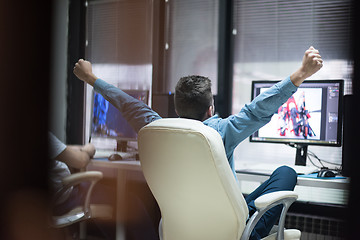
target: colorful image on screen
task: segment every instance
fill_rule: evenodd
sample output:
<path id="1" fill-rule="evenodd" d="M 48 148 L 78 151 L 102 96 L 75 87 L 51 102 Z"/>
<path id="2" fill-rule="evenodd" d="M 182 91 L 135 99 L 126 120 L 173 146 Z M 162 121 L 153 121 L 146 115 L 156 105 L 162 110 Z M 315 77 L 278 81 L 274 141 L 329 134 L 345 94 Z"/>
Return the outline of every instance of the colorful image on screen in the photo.
<path id="1" fill-rule="evenodd" d="M 259 130 L 258 137 L 281 138 L 308 139 L 320 139 L 321 120 L 322 90 L 318 88 L 299 88 L 297 92 L 292 95 L 287 102 L 283 104 L 273 116 L 269 123 Z M 263 88 L 259 91 L 262 92 L 268 88 Z"/>
<path id="2" fill-rule="evenodd" d="M 341 146 L 342 112 L 343 86 L 343 80 L 313 80 L 309 81 L 304 81 L 294 94 L 281 106 L 277 110 L 272 117 L 270 122 L 255 132 L 250 137 L 250 142 L 286 143 L 307 145 L 311 144 L 316 145 L 337 146 Z M 252 81 L 252 99 L 263 93 L 275 84 L 277 81 Z"/>

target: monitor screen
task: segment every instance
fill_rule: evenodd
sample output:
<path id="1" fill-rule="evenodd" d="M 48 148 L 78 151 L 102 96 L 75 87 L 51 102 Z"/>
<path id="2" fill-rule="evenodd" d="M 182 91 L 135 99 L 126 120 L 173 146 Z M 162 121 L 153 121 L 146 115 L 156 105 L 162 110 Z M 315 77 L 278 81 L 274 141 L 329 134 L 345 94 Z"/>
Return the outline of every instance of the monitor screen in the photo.
<path id="1" fill-rule="evenodd" d="M 90 133 L 91 139 L 98 138 L 108 138 L 125 141 L 135 141 L 137 137 L 137 134 L 122 115 L 121 112 L 110 103 L 100 94 L 94 91 L 93 94 L 92 108 L 91 119 L 91 131 Z M 125 90 L 124 92 L 137 99 L 147 104 L 148 102 L 148 96 L 149 92 L 146 90 Z"/>
<path id="2" fill-rule="evenodd" d="M 264 142 L 311 145 L 341 146 L 342 114 L 343 88 L 343 80 L 316 80 L 312 81 L 304 81 L 298 89 L 274 114 L 269 123 L 251 135 L 250 142 Z M 275 81 L 252 81 L 252 99 L 253 99 L 276 83 Z"/>

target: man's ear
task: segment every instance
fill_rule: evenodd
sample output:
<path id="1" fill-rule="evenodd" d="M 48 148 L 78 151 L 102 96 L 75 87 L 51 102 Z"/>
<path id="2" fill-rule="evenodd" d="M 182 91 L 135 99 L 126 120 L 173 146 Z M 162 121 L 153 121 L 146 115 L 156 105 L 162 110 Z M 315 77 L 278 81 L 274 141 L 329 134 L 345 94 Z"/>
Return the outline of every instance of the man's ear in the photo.
<path id="1" fill-rule="evenodd" d="M 216 115 L 215 114 L 215 108 L 214 103 L 211 107 L 212 116 Z"/>
<path id="2" fill-rule="evenodd" d="M 214 106 L 213 105 L 209 106 L 209 107 L 206 113 L 207 117 L 208 118 L 212 117 L 214 114 Z"/>

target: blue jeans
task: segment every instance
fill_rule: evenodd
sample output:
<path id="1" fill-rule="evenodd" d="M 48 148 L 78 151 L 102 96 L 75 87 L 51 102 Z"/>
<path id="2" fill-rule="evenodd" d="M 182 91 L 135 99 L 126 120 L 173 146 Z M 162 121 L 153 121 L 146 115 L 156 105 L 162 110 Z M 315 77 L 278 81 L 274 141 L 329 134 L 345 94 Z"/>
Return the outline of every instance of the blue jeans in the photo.
<path id="1" fill-rule="evenodd" d="M 275 170 L 272 174 L 269 179 L 262 184 L 254 191 L 245 198 L 248 205 L 249 211 L 250 216 L 255 213 L 256 209 L 254 203 L 255 199 L 262 195 L 273 192 L 278 191 L 292 191 L 296 185 L 297 179 L 297 175 L 295 171 L 291 168 L 286 166 L 281 166 Z M 255 227 L 250 237 L 251 240 L 260 239 L 268 235 L 270 231 L 279 218 L 282 210 L 282 205 L 279 205 L 267 211 L 261 218 Z"/>

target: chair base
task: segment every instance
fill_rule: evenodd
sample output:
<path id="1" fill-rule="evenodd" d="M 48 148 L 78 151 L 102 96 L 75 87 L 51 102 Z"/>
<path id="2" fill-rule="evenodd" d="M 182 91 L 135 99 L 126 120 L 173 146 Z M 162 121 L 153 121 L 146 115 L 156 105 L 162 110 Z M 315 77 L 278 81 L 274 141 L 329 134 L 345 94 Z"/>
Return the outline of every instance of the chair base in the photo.
<path id="1" fill-rule="evenodd" d="M 113 216 L 113 209 L 111 206 L 103 204 L 91 204 L 90 207 L 90 215 L 86 216 L 84 211 L 82 207 L 78 207 L 73 209 L 67 213 L 63 215 L 59 216 L 53 216 L 53 221 L 52 226 L 56 228 L 61 228 L 72 224 L 76 222 L 82 221 L 88 218 L 94 218 L 98 219 L 107 220 L 111 219 Z"/>

